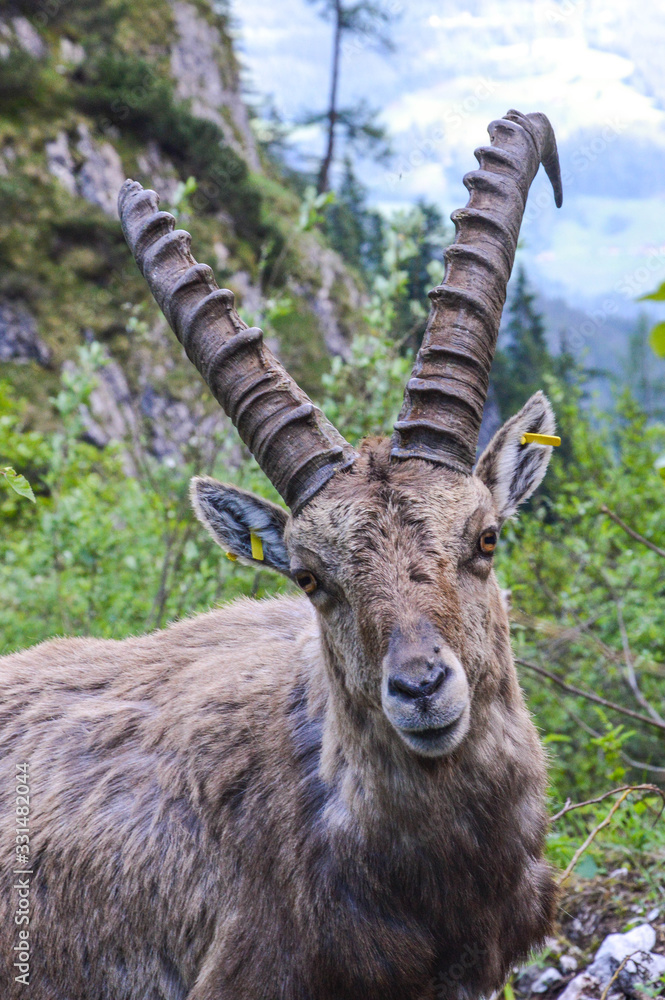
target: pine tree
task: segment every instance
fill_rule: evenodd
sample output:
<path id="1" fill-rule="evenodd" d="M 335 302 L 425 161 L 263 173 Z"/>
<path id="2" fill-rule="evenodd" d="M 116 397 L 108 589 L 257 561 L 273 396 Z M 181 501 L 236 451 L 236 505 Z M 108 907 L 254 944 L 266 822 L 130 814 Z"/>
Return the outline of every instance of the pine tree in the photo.
<path id="1" fill-rule="evenodd" d="M 643 313 L 638 319 L 636 326 L 629 339 L 626 369 L 626 381 L 635 399 L 647 415 L 652 418 L 661 419 L 665 416 L 665 365 L 655 358 L 649 344 L 650 323 Z"/>
<path id="2" fill-rule="evenodd" d="M 536 310 L 535 295 L 531 290 L 524 270 L 521 266 L 518 271 L 508 308 L 508 321 L 500 336 L 499 348 L 496 353 L 493 369 L 492 381 L 501 413 L 504 419 L 517 411 L 535 391 L 543 387 L 545 374 L 565 374 L 558 371 L 559 366 L 550 353 L 547 344 L 543 316 Z M 561 358 L 569 360 L 569 355 L 565 351 Z"/>
<path id="3" fill-rule="evenodd" d="M 376 122 L 377 113 L 363 101 L 345 108 L 339 108 L 339 86 L 343 39 L 355 37 L 362 40 L 361 44 L 371 46 L 384 51 L 391 51 L 393 47 L 387 29 L 394 16 L 373 0 L 356 0 L 349 2 L 342 0 L 309 0 L 313 5 L 318 6 L 323 17 L 333 22 L 333 46 L 329 100 L 327 111 L 308 115 L 302 124 L 320 124 L 326 127 L 326 147 L 319 169 L 316 192 L 323 193 L 329 189 L 331 170 L 335 157 L 337 135 L 340 130 L 344 132 L 347 147 L 353 147 L 359 152 L 369 152 L 377 159 L 384 159 L 390 154 L 384 128 Z"/>
<path id="4" fill-rule="evenodd" d="M 366 202 L 367 191 L 355 175 L 350 158 L 346 156 L 344 162 L 344 168 L 339 188 L 336 192 L 334 202 L 325 209 L 325 233 L 332 246 L 341 256 L 346 264 L 359 270 L 369 281 L 380 267 L 383 248 L 383 228 L 381 216 L 375 211 L 368 208 Z"/>

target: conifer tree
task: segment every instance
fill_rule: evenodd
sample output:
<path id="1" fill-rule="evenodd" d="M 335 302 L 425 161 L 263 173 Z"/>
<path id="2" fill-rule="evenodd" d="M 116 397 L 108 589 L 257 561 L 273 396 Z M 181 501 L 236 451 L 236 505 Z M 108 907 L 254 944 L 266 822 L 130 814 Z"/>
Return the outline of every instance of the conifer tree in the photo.
<path id="1" fill-rule="evenodd" d="M 326 124 L 326 147 L 319 169 L 316 192 L 320 194 L 330 189 L 330 173 L 335 156 L 337 135 L 340 129 L 345 133 L 347 144 L 362 152 L 367 151 L 379 158 L 384 158 L 389 154 L 385 131 L 376 121 L 376 113 L 363 101 L 345 108 L 339 108 L 339 84 L 343 41 L 348 38 L 356 38 L 361 43 L 388 52 L 393 48 L 387 29 L 393 18 L 389 12 L 373 0 L 357 0 L 350 2 L 343 0 L 308 0 L 319 8 L 323 17 L 333 22 L 333 48 L 329 99 L 327 111 L 307 115 L 302 124 Z"/>
<path id="2" fill-rule="evenodd" d="M 492 380 L 501 415 L 505 418 L 518 410 L 533 393 L 543 387 L 543 375 L 556 373 L 557 366 L 548 349 L 543 318 L 535 306 L 535 294 L 530 289 L 524 268 L 520 266 L 508 305 L 508 320 L 500 335 L 500 340 L 493 367 Z"/>

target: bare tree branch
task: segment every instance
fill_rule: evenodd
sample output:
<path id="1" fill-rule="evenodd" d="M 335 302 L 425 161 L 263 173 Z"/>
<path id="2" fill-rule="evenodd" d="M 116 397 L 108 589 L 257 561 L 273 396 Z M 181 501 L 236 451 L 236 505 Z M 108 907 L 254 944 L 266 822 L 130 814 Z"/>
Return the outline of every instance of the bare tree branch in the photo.
<path id="1" fill-rule="evenodd" d="M 628 955 L 622 960 L 609 981 L 602 994 L 600 1000 L 607 1000 L 611 988 L 618 978 L 620 974 L 625 967 L 628 961 L 641 952 L 637 950 Z"/>
<path id="2" fill-rule="evenodd" d="M 628 786 L 623 789 L 615 789 L 611 794 L 615 794 L 621 791 L 622 793 L 619 798 L 613 805 L 604 820 L 597 824 L 580 847 L 576 851 L 571 861 L 558 880 L 558 885 L 561 886 L 567 880 L 574 869 L 580 857 L 590 845 L 601 830 L 607 827 L 610 823 L 614 814 L 632 791 L 647 789 L 660 795 L 663 799 L 665 806 L 665 794 L 655 786 L 648 785 L 646 786 Z"/>
<path id="3" fill-rule="evenodd" d="M 600 511 L 608 516 L 617 524 L 632 538 L 645 546 L 663 558 L 665 558 L 665 551 L 629 527 L 617 514 L 610 510 L 604 503 L 600 508 Z"/>
<path id="4" fill-rule="evenodd" d="M 665 792 L 655 785 L 649 784 L 643 784 L 641 785 L 626 785 L 615 788 L 597 797 L 578 803 L 571 803 L 571 799 L 567 799 L 563 808 L 557 813 L 550 818 L 550 823 L 554 823 L 569 812 L 590 805 L 599 803 L 611 796 L 627 791 L 650 791 L 660 796 L 663 801 L 663 805 L 660 812 L 665 808 Z"/>
<path id="5" fill-rule="evenodd" d="M 624 715 L 665 732 L 665 723 L 656 721 L 650 717 L 618 705 L 591 692 L 586 691 L 569 684 L 556 675 L 535 664 L 517 657 L 515 662 L 545 677 L 565 690 L 571 693 L 603 706 Z"/>

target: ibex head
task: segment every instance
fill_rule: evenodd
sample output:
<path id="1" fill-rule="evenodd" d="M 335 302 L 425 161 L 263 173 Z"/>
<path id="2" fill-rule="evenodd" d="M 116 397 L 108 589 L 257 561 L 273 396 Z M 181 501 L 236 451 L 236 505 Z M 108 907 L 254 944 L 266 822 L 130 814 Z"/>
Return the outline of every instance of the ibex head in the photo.
<path id="1" fill-rule="evenodd" d="M 475 152 L 481 168 L 464 177 L 471 196 L 466 208 L 453 213 L 457 239 L 447 250 L 445 282 L 431 292 L 432 310 L 392 440 L 367 440 L 356 453 L 304 394 L 263 344 L 261 330 L 247 329 L 234 310 L 232 293 L 216 287 L 211 270 L 190 256 L 188 234 L 173 230 L 174 218 L 157 210 L 157 195 L 128 180 L 120 193 L 120 214 L 127 241 L 158 302 L 188 354 L 291 511 L 206 477 L 193 480 L 192 496 L 196 514 L 223 548 L 248 561 L 257 560 L 250 536 L 261 538 L 263 562 L 297 581 L 317 611 L 332 689 L 350 716 L 398 750 L 431 757 L 445 756 L 459 746 L 494 694 L 509 696 L 516 685 L 510 652 L 507 617 L 491 565 L 501 525 L 536 488 L 546 472 L 551 447 L 520 442 L 525 432 L 553 434 L 555 421 L 548 400 L 539 392 L 499 430 L 472 470 L 501 314 L 529 187 L 542 161 L 552 182 L 557 205 L 562 204 L 559 165 L 553 132 L 545 115 L 511 112 L 489 126 L 491 145 Z"/>

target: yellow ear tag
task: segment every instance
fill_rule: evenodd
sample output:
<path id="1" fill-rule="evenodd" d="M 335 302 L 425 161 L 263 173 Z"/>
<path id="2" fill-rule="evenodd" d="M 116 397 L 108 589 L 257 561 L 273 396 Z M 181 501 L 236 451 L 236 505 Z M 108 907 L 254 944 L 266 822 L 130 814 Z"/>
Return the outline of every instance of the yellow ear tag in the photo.
<path id="1" fill-rule="evenodd" d="M 229 551 L 226 554 L 227 559 L 233 562 L 237 561 L 238 557 L 235 553 Z"/>
<path id="2" fill-rule="evenodd" d="M 264 555 L 262 541 L 260 537 L 251 531 L 250 536 L 251 552 L 252 558 L 258 561 L 264 561 Z"/>
<path id="3" fill-rule="evenodd" d="M 557 436 L 533 433 L 526 433 L 521 436 L 520 443 L 522 445 L 533 443 L 557 447 L 561 445 L 561 438 Z"/>

